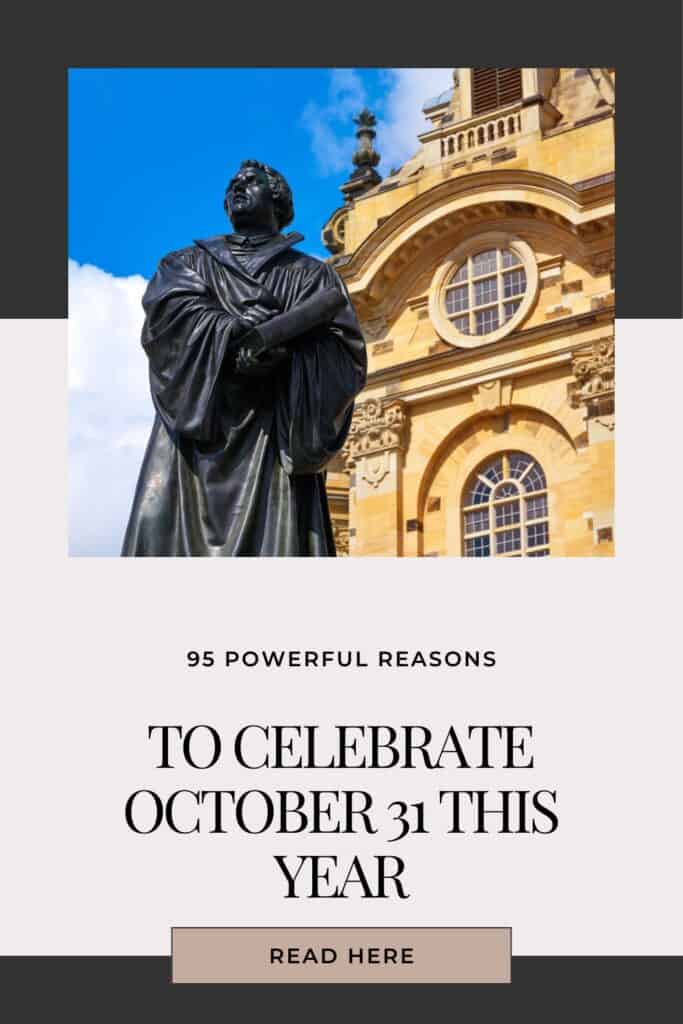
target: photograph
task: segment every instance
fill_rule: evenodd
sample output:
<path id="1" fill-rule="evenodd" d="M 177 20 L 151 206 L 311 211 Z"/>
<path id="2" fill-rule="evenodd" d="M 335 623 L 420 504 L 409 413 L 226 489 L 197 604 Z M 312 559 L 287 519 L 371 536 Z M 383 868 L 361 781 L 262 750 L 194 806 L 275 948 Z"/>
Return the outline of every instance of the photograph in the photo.
<path id="1" fill-rule="evenodd" d="M 98 557 L 601 557 L 614 555 L 615 371 L 615 68 L 79 68 L 69 70 L 69 555 Z"/>

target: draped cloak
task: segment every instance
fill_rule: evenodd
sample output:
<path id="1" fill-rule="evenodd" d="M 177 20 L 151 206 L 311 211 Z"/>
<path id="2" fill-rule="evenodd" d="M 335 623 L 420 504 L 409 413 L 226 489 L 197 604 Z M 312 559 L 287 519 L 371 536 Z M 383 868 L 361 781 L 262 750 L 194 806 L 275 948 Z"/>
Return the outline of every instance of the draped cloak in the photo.
<path id="1" fill-rule="evenodd" d="M 273 236 L 246 261 L 235 255 L 237 236 L 218 236 L 165 256 L 142 298 L 146 317 L 141 341 L 149 360 L 150 389 L 157 414 L 141 469 L 122 552 L 126 556 L 333 556 L 335 552 L 325 490 L 324 467 L 341 449 L 350 426 L 354 398 L 364 385 L 367 365 L 363 338 L 345 286 L 331 266 L 290 248 L 302 235 Z M 278 315 L 333 285 L 340 290 L 345 301 L 330 323 L 309 330 L 287 344 L 288 357 L 266 376 L 236 374 L 233 361 L 242 339 L 236 337 L 235 324 L 256 303 Z"/>

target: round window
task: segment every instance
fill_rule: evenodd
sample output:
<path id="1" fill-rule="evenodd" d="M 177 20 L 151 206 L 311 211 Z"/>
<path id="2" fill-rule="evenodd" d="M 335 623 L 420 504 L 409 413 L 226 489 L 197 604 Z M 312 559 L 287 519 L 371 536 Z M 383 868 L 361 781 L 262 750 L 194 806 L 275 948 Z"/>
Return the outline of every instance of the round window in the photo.
<path id="1" fill-rule="evenodd" d="M 451 275 L 444 288 L 444 313 L 459 333 L 466 335 L 489 335 L 512 319 L 518 310 L 526 292 L 527 285 L 526 274 L 520 257 L 512 249 L 487 249 L 468 257 Z"/>
<path id="2" fill-rule="evenodd" d="M 495 340 L 515 329 L 529 311 L 537 290 L 538 272 L 532 249 L 521 240 L 500 234 L 491 234 L 472 239 L 458 247 L 438 270 L 431 289 L 430 310 L 435 327 L 444 340 L 460 347 L 472 347 Z"/>

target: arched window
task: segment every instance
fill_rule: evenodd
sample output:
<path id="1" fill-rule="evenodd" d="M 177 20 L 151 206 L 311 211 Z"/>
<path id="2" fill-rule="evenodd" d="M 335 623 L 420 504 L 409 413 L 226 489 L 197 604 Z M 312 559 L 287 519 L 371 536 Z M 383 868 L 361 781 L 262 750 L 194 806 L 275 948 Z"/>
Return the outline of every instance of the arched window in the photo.
<path id="1" fill-rule="evenodd" d="M 521 557 L 541 557 L 550 555 L 547 482 L 541 466 L 528 454 L 518 451 L 511 451 L 496 455 L 479 466 L 470 478 L 464 492 L 462 513 L 463 519 L 463 555 L 467 557 Z"/>

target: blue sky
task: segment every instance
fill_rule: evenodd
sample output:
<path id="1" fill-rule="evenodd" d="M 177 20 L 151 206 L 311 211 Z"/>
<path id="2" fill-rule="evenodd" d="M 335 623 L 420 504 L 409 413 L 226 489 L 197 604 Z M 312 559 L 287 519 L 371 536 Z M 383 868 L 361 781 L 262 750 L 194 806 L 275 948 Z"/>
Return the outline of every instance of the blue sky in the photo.
<path id="1" fill-rule="evenodd" d="M 451 85 L 451 69 L 73 69 L 69 75 L 69 551 L 73 555 L 118 556 L 139 468 L 152 421 L 146 362 L 139 343 L 142 320 L 141 299 L 148 279 L 165 253 L 230 229 L 222 207 L 225 186 L 243 158 L 255 158 L 270 164 L 285 174 L 294 192 L 296 214 L 291 228 L 306 236 L 301 249 L 322 259 L 327 256 L 320 237 L 323 224 L 343 200 L 338 188 L 353 169 L 351 157 L 356 144 L 353 117 L 366 104 L 378 117 L 376 146 L 383 158 L 378 170 L 384 175 L 418 151 L 417 134 L 427 125 L 421 113 L 422 102 Z"/>
<path id="2" fill-rule="evenodd" d="M 342 199 L 337 187 L 349 176 L 354 141 L 353 116 L 365 102 L 381 117 L 387 116 L 396 74 L 389 69 L 73 69 L 69 76 L 69 256 L 79 263 L 91 263 L 115 275 L 141 274 L 149 278 L 163 253 L 228 229 L 222 209 L 223 189 L 242 159 L 252 157 L 273 165 L 288 177 L 296 199 L 296 221 L 291 227 L 304 233 L 309 253 L 326 256 L 319 237 L 323 224 Z M 392 159 L 397 157 L 393 128 L 387 141 Z M 376 145 L 382 153 L 381 131 Z"/>

